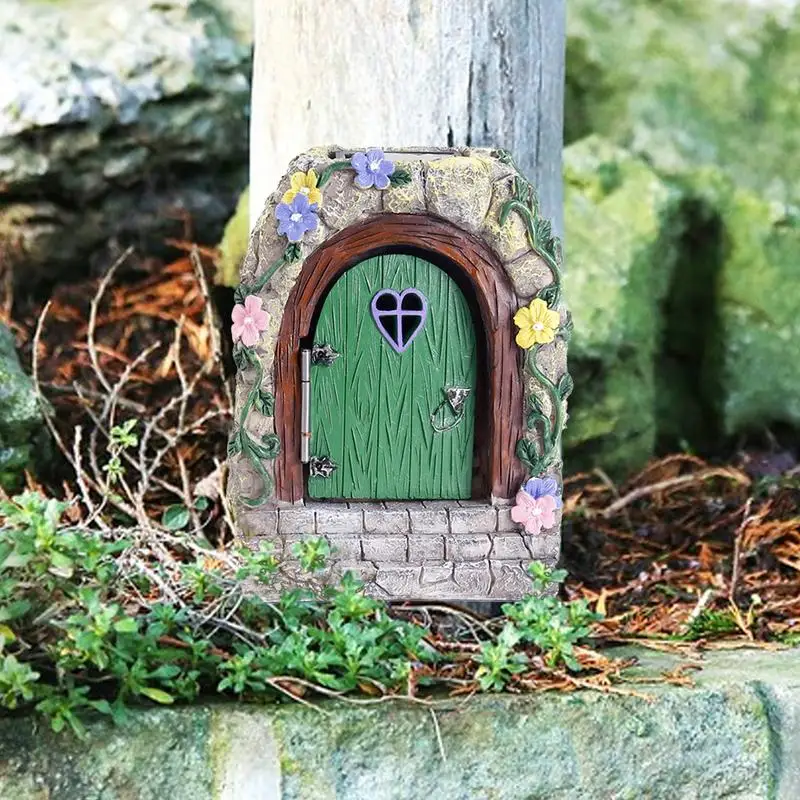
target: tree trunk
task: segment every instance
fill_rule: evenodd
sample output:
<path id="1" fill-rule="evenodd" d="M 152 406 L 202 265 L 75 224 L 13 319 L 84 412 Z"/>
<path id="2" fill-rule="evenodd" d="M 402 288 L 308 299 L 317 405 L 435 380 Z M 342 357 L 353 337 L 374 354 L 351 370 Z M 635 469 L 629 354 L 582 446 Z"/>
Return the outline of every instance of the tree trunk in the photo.
<path id="1" fill-rule="evenodd" d="M 313 145 L 337 144 L 346 147 L 432 145 L 497 146 L 511 151 L 523 173 L 538 187 L 543 214 L 553 219 L 558 232 L 563 231 L 561 166 L 565 31 L 565 0 L 270 0 L 256 0 L 255 46 L 251 137 L 251 218 L 254 222 L 292 157 Z"/>

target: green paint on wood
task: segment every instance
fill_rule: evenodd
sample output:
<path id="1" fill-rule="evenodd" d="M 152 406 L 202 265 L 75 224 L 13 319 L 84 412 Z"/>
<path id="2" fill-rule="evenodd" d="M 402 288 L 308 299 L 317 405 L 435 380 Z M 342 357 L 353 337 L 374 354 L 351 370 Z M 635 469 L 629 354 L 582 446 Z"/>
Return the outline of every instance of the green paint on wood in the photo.
<path id="1" fill-rule="evenodd" d="M 328 343 L 342 355 L 330 366 L 312 366 L 312 455 L 330 457 L 339 467 L 327 478 L 309 478 L 309 496 L 317 498 L 377 499 L 465 499 L 471 497 L 476 370 L 476 341 L 472 318 L 464 296 L 453 280 L 437 266 L 414 256 L 394 254 L 367 259 L 353 267 L 337 281 L 324 302 L 315 333 L 315 344 Z M 399 355 L 383 337 L 372 318 L 370 307 L 374 295 L 381 289 L 403 290 L 412 286 L 428 299 L 428 314 L 423 328 L 405 352 Z M 463 420 L 450 430 L 437 433 L 431 423 L 431 413 L 445 401 L 445 387 L 464 386 L 472 390 L 464 405 Z M 440 409 L 435 420 L 440 427 L 451 424 L 454 418 L 449 406 Z"/>

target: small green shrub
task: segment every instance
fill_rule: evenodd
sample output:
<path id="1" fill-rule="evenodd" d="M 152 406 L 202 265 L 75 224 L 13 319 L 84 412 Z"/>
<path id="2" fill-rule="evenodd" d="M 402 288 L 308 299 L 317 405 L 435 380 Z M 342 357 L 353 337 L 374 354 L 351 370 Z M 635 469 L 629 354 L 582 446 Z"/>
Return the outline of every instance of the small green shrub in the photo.
<path id="1" fill-rule="evenodd" d="M 282 567 L 271 546 L 220 551 L 188 533 L 70 524 L 63 519 L 71 505 L 28 492 L 0 505 L 0 709 L 35 708 L 58 731 L 67 727 L 82 736 L 84 712 L 95 712 L 122 721 L 130 704 L 146 701 L 167 705 L 217 693 L 248 700 L 299 694 L 313 688 L 320 692 L 413 693 L 415 686 L 436 681 L 448 685 L 447 666 L 464 668 L 464 653 L 458 653 L 458 634 L 449 647 L 436 648 L 437 636 L 417 618 L 399 619 L 383 602 L 365 595 L 361 584 L 350 575 L 318 597 L 301 588 L 283 591 L 276 602 L 267 601 L 253 589 L 273 583 Z M 565 575 L 535 564 L 530 568 L 536 595 L 503 607 L 508 618 L 467 657 L 467 673 L 480 689 L 498 692 L 523 673 L 535 675 L 543 662 L 548 669 L 580 669 L 573 647 L 597 617 L 582 603 L 562 603 L 547 590 Z M 292 555 L 309 574 L 324 567 L 330 551 L 325 539 L 310 539 L 297 544 Z"/>

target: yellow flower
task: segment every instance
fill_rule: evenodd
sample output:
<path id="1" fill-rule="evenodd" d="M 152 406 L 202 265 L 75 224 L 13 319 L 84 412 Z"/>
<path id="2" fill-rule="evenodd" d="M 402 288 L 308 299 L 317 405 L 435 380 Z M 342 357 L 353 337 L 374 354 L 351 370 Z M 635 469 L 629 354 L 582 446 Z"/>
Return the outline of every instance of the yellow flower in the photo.
<path id="1" fill-rule="evenodd" d="M 292 174 L 291 179 L 291 189 L 286 192 L 282 198 L 282 202 L 287 203 L 291 203 L 298 194 L 303 194 L 307 196 L 309 203 L 321 205 L 322 199 L 321 191 L 317 188 L 318 176 L 313 169 L 305 173 L 299 171 Z"/>
<path id="2" fill-rule="evenodd" d="M 519 329 L 516 338 L 516 344 L 525 349 L 529 349 L 536 344 L 545 344 L 553 341 L 559 325 L 560 319 L 558 312 L 549 309 L 547 305 L 543 300 L 536 298 L 526 307 L 521 308 L 512 319 Z"/>

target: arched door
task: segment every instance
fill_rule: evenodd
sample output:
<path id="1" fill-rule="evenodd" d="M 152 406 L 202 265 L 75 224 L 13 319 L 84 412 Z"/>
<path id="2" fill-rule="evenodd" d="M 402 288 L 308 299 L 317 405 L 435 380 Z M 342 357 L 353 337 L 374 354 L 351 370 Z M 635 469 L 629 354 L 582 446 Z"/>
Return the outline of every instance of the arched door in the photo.
<path id="1" fill-rule="evenodd" d="M 435 265 L 419 257 L 403 254 L 390 254 L 365 259 L 340 276 L 325 299 L 316 326 L 311 374 L 311 470 L 307 492 L 312 498 L 381 499 L 466 499 L 471 497 L 476 383 L 476 339 L 472 316 L 462 292 L 452 278 Z"/>

